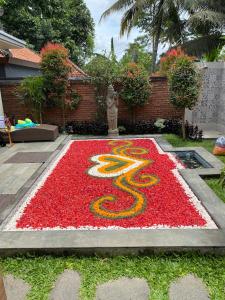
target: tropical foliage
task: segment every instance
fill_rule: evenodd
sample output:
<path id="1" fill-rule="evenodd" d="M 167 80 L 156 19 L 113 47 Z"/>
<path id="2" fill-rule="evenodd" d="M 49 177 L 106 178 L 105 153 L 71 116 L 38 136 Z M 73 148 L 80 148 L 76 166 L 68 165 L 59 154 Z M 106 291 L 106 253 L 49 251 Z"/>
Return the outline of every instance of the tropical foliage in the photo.
<path id="1" fill-rule="evenodd" d="M 95 86 L 97 106 L 98 110 L 97 115 L 98 113 L 98 118 L 103 119 L 105 118 L 106 114 L 106 103 L 107 89 L 109 85 L 114 84 L 117 80 L 119 68 L 119 66 L 115 59 L 115 55 L 112 55 L 113 51 L 111 51 L 111 55 L 108 57 L 98 54 L 95 55 L 86 66 L 86 70 L 87 74 L 91 76 L 92 81 Z M 110 57 L 114 57 L 111 59 Z"/>
<path id="2" fill-rule="evenodd" d="M 90 13 L 83 0 L 30 0 L 6 0 L 4 6 L 5 13 L 1 20 L 7 32 L 15 36 L 24 40 L 38 51 L 48 42 L 61 43 L 68 49 L 70 58 L 76 63 L 82 63 L 92 52 L 93 48 L 94 26 Z"/>
<path id="3" fill-rule="evenodd" d="M 183 133 L 183 138 L 186 139 L 185 128 L 185 108 L 191 109 L 194 107 L 198 100 L 200 88 L 200 75 L 193 61 L 190 57 L 186 56 L 181 56 L 176 59 L 174 63 L 171 67 L 168 73 L 169 82 L 170 98 L 171 103 L 176 107 L 184 110 L 183 123 L 182 129 Z"/>
<path id="4" fill-rule="evenodd" d="M 152 61 L 152 54 L 146 49 L 146 45 L 139 42 L 140 39 L 136 39 L 133 43 L 130 43 L 128 49 L 126 49 L 125 53 L 120 62 L 123 65 L 125 65 L 131 62 L 133 62 L 144 67 L 147 72 L 149 72 L 151 71 Z"/>
<path id="5" fill-rule="evenodd" d="M 61 45 L 48 43 L 41 51 L 41 55 L 42 59 L 41 64 L 41 68 L 44 80 L 44 84 L 46 92 L 47 98 L 47 105 L 51 107 L 52 106 L 60 106 L 62 110 L 63 125 L 65 129 L 65 117 L 66 101 L 65 101 L 69 84 L 69 75 L 71 71 L 71 66 L 68 59 L 68 50 Z"/>
<path id="6" fill-rule="evenodd" d="M 224 43 L 223 35 L 225 28 L 225 8 L 223 0 L 216 1 L 206 0 L 133 0 L 117 0 L 112 6 L 103 13 L 102 18 L 108 17 L 112 13 L 125 10 L 121 22 L 121 35 L 129 33 L 134 26 L 138 26 L 142 31 L 148 35 L 151 43 L 153 56 L 152 61 L 152 70 L 155 71 L 159 42 L 163 43 L 167 42 L 172 46 L 181 45 L 189 55 L 194 55 L 200 57 L 204 55 L 209 55 L 219 47 L 220 49 Z"/>
<path id="7" fill-rule="evenodd" d="M 123 100 L 130 109 L 132 113 L 132 118 L 134 124 L 135 121 L 135 108 L 141 106 L 145 105 L 148 102 L 151 91 L 151 86 L 149 82 L 149 79 L 148 74 L 144 69 L 143 67 L 134 63 L 128 63 L 122 70 L 120 80 L 121 80 L 122 88 L 120 92 L 121 99 Z"/>
<path id="8" fill-rule="evenodd" d="M 17 89 L 16 93 L 18 96 L 30 110 L 34 115 L 35 121 L 38 122 L 42 123 L 42 111 L 45 103 L 44 84 L 44 80 L 42 76 L 37 76 L 39 77 L 29 77 L 24 79 L 21 83 Z"/>

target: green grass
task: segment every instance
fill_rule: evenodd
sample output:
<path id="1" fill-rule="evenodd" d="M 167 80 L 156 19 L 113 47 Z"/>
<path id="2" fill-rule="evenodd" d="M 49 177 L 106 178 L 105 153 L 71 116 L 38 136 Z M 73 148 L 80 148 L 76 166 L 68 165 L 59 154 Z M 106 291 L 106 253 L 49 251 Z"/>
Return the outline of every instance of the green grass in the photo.
<path id="1" fill-rule="evenodd" d="M 225 283 L 225 257 L 210 256 L 193 254 L 175 254 L 173 255 L 154 255 L 147 257 L 123 257 L 107 258 L 89 257 L 77 257 L 73 256 L 67 257 L 56 257 L 48 256 L 36 257 L 31 256 L 0 259 L 0 267 L 4 273 L 9 273 L 24 280 L 31 285 L 32 289 L 28 297 L 29 300 L 46 300 L 58 275 L 66 269 L 73 269 L 79 272 L 82 278 L 81 296 L 81 300 L 93 300 L 94 298 L 97 285 L 123 276 L 145 278 L 149 284 L 151 291 L 151 300 L 168 300 L 168 288 L 170 283 L 177 278 L 184 276 L 189 273 L 192 273 L 203 279 L 208 288 L 212 300 L 225 300 L 225 295 L 224 291 Z M 165 135 L 165 137 L 174 147 L 191 146 L 202 146 L 211 152 L 214 146 L 214 141 L 193 142 L 189 141 L 187 142 L 174 135 Z M 225 194 L 221 189 L 217 179 L 210 179 L 206 181 L 224 202 L 225 200 Z M 225 156 L 221 159 L 225 164 Z"/>
<path id="2" fill-rule="evenodd" d="M 128 257 L 102 258 L 92 257 L 94 258 L 62 257 L 46 257 L 8 258 L 0 260 L 0 265 L 5 273 L 9 273 L 28 282 L 33 287 L 27 299 L 38 300 L 46 300 L 54 282 L 59 274 L 63 272 L 66 268 L 76 270 L 80 273 L 82 278 L 81 300 L 93 300 L 97 285 L 123 276 L 145 278 L 149 284 L 151 291 L 151 300 L 168 300 L 168 288 L 170 283 L 177 278 L 184 276 L 189 273 L 192 273 L 203 279 L 208 288 L 212 300 L 221 300 L 225 299 L 224 289 L 225 283 L 225 258 L 221 257 L 185 254 L 187 255 L 177 255 L 165 256 L 161 255 L 146 257 Z"/>
<path id="3" fill-rule="evenodd" d="M 210 187 L 215 192 L 219 198 L 221 198 L 222 201 L 225 202 L 225 190 L 223 189 L 222 188 L 221 184 L 219 182 L 218 178 L 214 178 L 210 179 L 207 179 L 205 180 L 206 182 Z"/>

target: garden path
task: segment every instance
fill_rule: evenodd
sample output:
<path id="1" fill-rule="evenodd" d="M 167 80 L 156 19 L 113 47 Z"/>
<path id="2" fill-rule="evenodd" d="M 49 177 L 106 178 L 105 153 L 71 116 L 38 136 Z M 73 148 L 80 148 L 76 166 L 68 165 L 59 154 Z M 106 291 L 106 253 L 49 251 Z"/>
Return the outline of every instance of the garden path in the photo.
<path id="1" fill-rule="evenodd" d="M 98 286 L 96 292 L 95 300 L 148 300 L 151 295 L 151 290 L 146 280 L 142 278 L 128 278 L 124 277 L 119 279 L 107 282 Z M 186 276 L 179 278 L 170 284 L 168 292 L 169 296 L 169 300 L 210 300 L 209 294 L 206 286 L 201 279 L 191 274 L 187 274 Z M 79 295 L 82 279 L 77 271 L 65 270 L 57 279 L 51 292 L 49 298 L 51 300 L 82 300 Z M 16 278 L 8 274 L 4 279 L 7 298 L 9 300 L 25 300 L 29 294 L 30 286 L 24 281 Z"/>

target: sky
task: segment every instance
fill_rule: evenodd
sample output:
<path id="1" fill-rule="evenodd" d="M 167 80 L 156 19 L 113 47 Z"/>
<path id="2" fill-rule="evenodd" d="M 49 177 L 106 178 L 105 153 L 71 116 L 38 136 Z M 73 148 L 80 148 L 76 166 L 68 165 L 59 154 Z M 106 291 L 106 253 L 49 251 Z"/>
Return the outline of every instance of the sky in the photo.
<path id="1" fill-rule="evenodd" d="M 95 23 L 95 52 L 102 53 L 106 50 L 109 52 L 110 50 L 110 42 L 113 36 L 114 40 L 115 51 L 118 58 L 122 57 L 124 50 L 128 49 L 128 44 L 134 40 L 140 34 L 137 29 L 133 29 L 129 36 L 130 37 L 125 36 L 121 39 L 119 34 L 120 30 L 120 24 L 122 13 L 117 13 L 112 15 L 105 19 L 99 24 L 100 18 L 103 12 L 113 4 L 116 0 L 84 0 L 86 4 L 90 11 Z"/>

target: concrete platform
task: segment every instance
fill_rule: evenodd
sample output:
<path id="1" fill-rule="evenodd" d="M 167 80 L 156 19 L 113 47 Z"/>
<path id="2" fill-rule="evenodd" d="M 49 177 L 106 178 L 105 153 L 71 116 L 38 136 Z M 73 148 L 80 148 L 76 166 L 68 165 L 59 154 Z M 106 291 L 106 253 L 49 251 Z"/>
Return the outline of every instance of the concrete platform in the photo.
<path id="1" fill-rule="evenodd" d="M 225 136 L 225 132 L 220 131 L 216 130 L 205 130 L 203 133 L 203 139 L 216 139 L 222 136 Z"/>
<path id="2" fill-rule="evenodd" d="M 119 137 L 123 139 L 140 137 L 143 138 L 154 137 L 162 149 L 166 152 L 190 150 L 194 150 L 212 166 L 206 169 L 188 170 L 180 170 L 181 174 L 212 218 L 217 225 L 219 229 L 157 229 L 135 230 L 65 230 L 43 231 L 3 231 L 6 225 L 17 210 L 17 205 L 20 206 L 26 194 L 32 190 L 35 183 L 48 166 L 53 162 L 55 157 L 60 153 L 60 149 L 67 143 L 68 139 L 63 138 L 59 144 L 50 147 L 42 146 L 42 150 L 49 152 L 49 148 L 55 150 L 47 161 L 39 167 L 16 195 L 17 203 L 9 215 L 3 222 L 0 228 L 0 255 L 8 255 L 18 253 L 34 252 L 43 253 L 59 253 L 102 254 L 100 255 L 144 254 L 159 251 L 167 252 L 176 251 L 196 251 L 216 253 L 225 253 L 225 205 L 208 186 L 202 179 L 207 176 L 219 176 L 222 168 L 224 164 L 203 148 L 174 148 L 160 136 L 147 135 L 149 136 L 135 136 Z M 78 137 L 81 139 L 86 139 L 86 137 Z"/>

